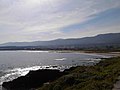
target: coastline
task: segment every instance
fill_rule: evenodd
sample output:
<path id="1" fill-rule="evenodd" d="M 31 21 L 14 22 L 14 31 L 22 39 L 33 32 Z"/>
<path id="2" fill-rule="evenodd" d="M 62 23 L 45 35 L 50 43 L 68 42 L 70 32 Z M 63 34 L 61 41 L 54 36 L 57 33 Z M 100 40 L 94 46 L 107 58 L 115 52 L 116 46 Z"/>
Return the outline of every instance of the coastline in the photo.
<path id="1" fill-rule="evenodd" d="M 102 50 L 98 51 L 100 50 L 96 51 L 98 50 L 19 50 L 15 49 L 17 50 L 0 50 L 1 51 L 6 51 L 4 52 L 9 51 L 21 51 L 25 52 L 23 51 L 32 52 L 49 52 L 62 53 L 86 53 L 91 54 L 89 53 L 94 54 L 99 54 L 103 55 L 106 54 L 114 56 L 120 56 L 120 51 L 108 51 L 104 50 L 106 51 Z"/>
<path id="2" fill-rule="evenodd" d="M 81 86 L 77 84 L 76 83 L 76 82 L 78 83 L 82 82 L 81 83 L 85 82 L 84 83 L 88 84 L 87 87 L 86 86 L 82 87 L 81 88 L 81 90 L 85 90 L 83 89 L 86 88 L 99 88 L 96 90 L 112 90 L 113 86 L 117 79 L 119 75 L 120 67 L 118 64 L 120 63 L 120 57 L 111 57 L 113 58 L 103 59 L 102 59 L 99 63 L 94 66 L 81 66 L 73 67 L 64 71 L 64 73 L 67 73 L 51 82 L 47 83 L 42 83 L 44 84 L 40 87 L 35 87 L 38 88 L 38 89 L 36 90 L 49 90 L 49 89 L 51 86 L 51 84 L 53 88 L 60 88 L 57 90 L 72 90 L 72 88 L 76 85 L 76 87 Z M 61 85 L 61 83 L 65 83 L 63 84 L 65 87 L 62 88 Z M 102 87 L 101 85 L 104 83 L 107 86 Z M 66 87 L 66 84 L 68 88 L 71 88 L 69 89 L 64 88 Z M 96 84 L 100 85 L 99 87 L 94 85 L 96 85 Z M 72 81 L 74 83 L 71 83 L 71 79 Z M 79 90 L 80 88 L 78 89 L 76 89 L 74 90 Z M 91 87 L 91 83 L 93 84 Z M 92 90 L 94 89 L 90 89 L 88 90 Z M 79 81 L 76 81 L 77 79 Z M 52 89 L 50 90 L 55 90 L 53 89 Z M 111 75 L 110 77 L 108 76 Z M 55 85 L 60 85 L 58 86 Z M 67 83 L 66 81 L 67 79 Z M 87 82 L 88 80 L 89 82 Z M 70 87 L 69 85 L 70 83 Z M 109 84 L 109 88 L 108 86 Z M 90 78 L 90 81 L 89 80 Z M 88 89 L 85 89 L 86 90 Z"/>
<path id="3" fill-rule="evenodd" d="M 57 90 L 112 90 L 114 87 L 114 85 L 117 81 L 120 74 L 120 65 L 119 67 L 120 61 L 120 57 L 111 57 L 113 58 L 103 59 L 99 62 L 99 63 L 94 66 L 88 66 L 84 67 L 84 66 L 77 67 L 71 71 L 70 72 L 69 74 L 64 76 L 53 82 L 48 85 L 44 85 L 38 89 L 36 90 L 49 90 L 52 86 L 52 89 L 51 90 L 54 90 L 54 88 L 60 88 Z M 67 83 L 66 81 L 67 79 Z"/>
<path id="4" fill-rule="evenodd" d="M 80 54 L 82 53 L 73 52 L 69 52 L 71 53 L 70 55 L 73 54 L 77 56 L 86 55 L 87 55 L 87 56 L 85 56 L 85 61 L 84 58 L 79 61 L 81 63 L 79 64 L 75 62 L 80 59 L 77 59 L 79 58 L 74 59 L 64 56 L 63 55 L 65 54 L 57 53 L 58 54 L 62 56 L 63 57 L 60 57 L 52 59 L 54 62 L 59 62 L 57 63 L 62 62 L 62 63 L 66 62 L 69 63 L 66 61 L 71 59 L 71 64 L 67 64 L 61 65 L 63 64 L 59 65 L 55 64 L 45 65 L 41 66 L 43 65 L 35 64 L 30 66 L 16 67 L 12 67 L 8 68 L 8 72 L 7 69 L 1 73 L 5 73 L 4 72 L 6 73 L 7 71 L 7 74 L 4 74 L 1 78 L 0 80 L 2 85 L 3 82 L 12 81 L 14 79 L 18 78 L 18 77 L 26 75 L 30 70 L 46 69 L 59 69 L 60 71 L 64 71 L 64 70 L 74 66 L 74 67 L 76 66 L 83 65 L 85 66 L 90 65 L 94 65 L 94 64 L 99 62 L 101 60 L 98 58 L 102 58 L 103 57 L 104 59 L 104 54 L 103 56 L 95 55 L 95 58 L 94 55 L 90 54 L 91 55 L 84 53 Z M 24 52 L 25 53 L 27 53 L 31 55 L 32 54 L 36 54 L 36 52 L 39 56 L 41 53 L 42 52 L 44 53 L 42 54 L 48 54 L 48 52 L 51 56 L 51 53 L 55 54 L 57 54 L 55 53 L 57 52 L 53 53 L 53 51 L 32 51 L 25 50 L 23 51 L 9 51 L 5 51 L 5 56 L 8 52 L 8 54 L 11 52 L 12 52 L 12 54 L 16 53 L 17 52 L 19 55 Z M 64 55 L 68 55 L 70 54 L 68 53 Z M 35 59 L 34 57 L 33 60 Z M 2 53 L 1 51 L 0 53 Z M 88 58 L 86 57 L 88 56 Z M 18 60 L 20 60 L 19 58 Z M 16 62 L 15 64 L 17 64 Z"/>
<path id="5" fill-rule="evenodd" d="M 23 51 L 28 52 L 47 52 L 52 53 L 50 52 L 59 53 L 78 53 L 79 54 L 80 53 L 93 54 L 106 55 L 114 57 L 119 57 L 120 55 L 120 51 L 101 51 L 97 50 L 99 51 L 91 50 L 0 50 L 0 53 L 2 51 L 7 52 L 11 51 L 9 52 L 14 51 L 12 52 L 17 51 L 21 51 L 25 52 Z"/>

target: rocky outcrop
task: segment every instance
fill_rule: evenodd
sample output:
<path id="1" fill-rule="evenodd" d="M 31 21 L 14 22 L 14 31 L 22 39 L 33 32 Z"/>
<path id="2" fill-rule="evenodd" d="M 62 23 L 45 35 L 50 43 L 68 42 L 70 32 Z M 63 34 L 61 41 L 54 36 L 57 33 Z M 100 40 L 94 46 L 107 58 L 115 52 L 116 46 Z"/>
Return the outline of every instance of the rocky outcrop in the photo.
<path id="1" fill-rule="evenodd" d="M 25 76 L 17 77 L 19 78 L 12 80 L 14 81 L 4 82 L 2 86 L 8 90 L 28 90 L 42 86 L 43 84 L 49 82 L 53 81 L 62 76 L 65 75 L 65 72 L 60 72 L 59 70 L 55 70 L 43 69 L 44 70 L 31 71 Z"/>

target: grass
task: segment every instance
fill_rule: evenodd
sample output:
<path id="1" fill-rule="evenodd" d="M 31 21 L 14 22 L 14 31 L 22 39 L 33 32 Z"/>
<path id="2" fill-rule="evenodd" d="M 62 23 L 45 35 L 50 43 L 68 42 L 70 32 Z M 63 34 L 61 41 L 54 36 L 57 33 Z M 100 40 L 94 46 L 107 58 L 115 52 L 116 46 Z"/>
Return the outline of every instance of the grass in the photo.
<path id="1" fill-rule="evenodd" d="M 94 66 L 81 66 L 77 67 L 70 71 L 66 71 L 68 72 L 68 74 L 63 76 L 56 80 L 45 85 L 45 84 L 41 87 L 38 89 L 36 90 L 112 90 L 113 86 L 113 85 L 116 81 L 118 77 L 120 74 L 120 57 L 115 57 L 113 58 L 105 59 L 100 61 L 99 63 Z"/>

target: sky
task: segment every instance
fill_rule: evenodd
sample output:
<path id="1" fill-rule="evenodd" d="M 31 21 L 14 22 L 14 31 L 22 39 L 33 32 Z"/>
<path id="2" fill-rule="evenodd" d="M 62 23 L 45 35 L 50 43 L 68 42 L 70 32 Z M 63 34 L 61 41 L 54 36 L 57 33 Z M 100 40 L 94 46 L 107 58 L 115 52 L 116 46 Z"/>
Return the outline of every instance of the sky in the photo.
<path id="1" fill-rule="evenodd" d="M 0 43 L 11 42 L 33 41 L 43 41 L 56 39 L 65 38 L 63 39 L 70 38 L 80 38 L 85 37 L 94 36 L 98 34 L 111 33 L 120 33 L 120 0 L 0 0 Z"/>

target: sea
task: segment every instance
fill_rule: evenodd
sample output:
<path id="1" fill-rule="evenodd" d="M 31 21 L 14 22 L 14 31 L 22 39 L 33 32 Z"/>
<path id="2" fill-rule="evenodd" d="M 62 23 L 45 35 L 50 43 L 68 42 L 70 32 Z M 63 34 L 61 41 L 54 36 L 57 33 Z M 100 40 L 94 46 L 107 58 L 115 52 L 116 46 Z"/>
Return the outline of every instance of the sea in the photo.
<path id="1" fill-rule="evenodd" d="M 80 66 L 84 65 L 85 66 L 89 65 L 93 65 L 97 63 L 102 59 L 100 58 L 108 58 L 112 56 L 106 55 L 95 54 L 90 53 L 66 52 L 62 53 L 54 51 L 24 51 L 20 50 L 22 51 L 0 51 L 0 90 L 2 90 L 1 84 L 2 85 L 3 81 L 4 82 L 10 81 L 19 77 L 22 76 L 26 75 L 30 70 L 47 69 L 60 69 L 58 70 L 63 71 L 68 68 L 76 66 Z"/>

